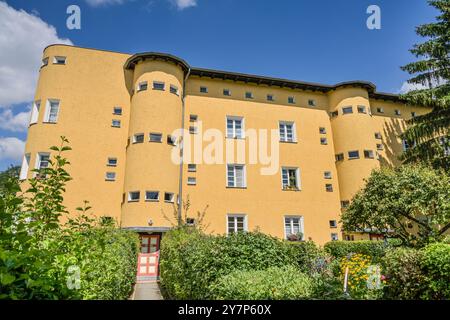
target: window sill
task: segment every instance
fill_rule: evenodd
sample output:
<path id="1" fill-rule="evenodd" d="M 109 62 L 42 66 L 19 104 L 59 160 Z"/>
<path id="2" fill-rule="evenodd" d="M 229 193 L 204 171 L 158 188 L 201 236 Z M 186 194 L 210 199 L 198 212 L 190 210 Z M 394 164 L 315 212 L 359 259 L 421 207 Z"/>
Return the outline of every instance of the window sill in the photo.
<path id="1" fill-rule="evenodd" d="M 46 124 L 57 124 L 57 122 L 44 121 L 41 123 Z"/>
<path id="2" fill-rule="evenodd" d="M 348 160 L 354 160 L 361 159 L 359 157 L 357 158 L 348 158 Z"/>
<path id="3" fill-rule="evenodd" d="M 113 128 L 120 128 L 122 127 L 116 126 L 110 126 Z"/>
<path id="4" fill-rule="evenodd" d="M 114 182 L 117 180 L 113 179 L 105 179 L 105 181 L 110 182 Z"/>
<path id="5" fill-rule="evenodd" d="M 174 204 L 174 201 L 166 201 L 166 200 L 163 202 L 168 203 Z"/>
<path id="6" fill-rule="evenodd" d="M 247 138 L 245 137 L 228 137 L 227 135 L 226 139 L 240 140 L 244 140 Z"/>
<path id="7" fill-rule="evenodd" d="M 302 190 L 298 188 L 297 188 L 283 188 L 282 191 L 292 191 L 297 192 Z"/>
<path id="8" fill-rule="evenodd" d="M 108 167 L 117 167 L 117 165 L 107 164 Z"/>
<path id="9" fill-rule="evenodd" d="M 135 203 L 139 202 L 139 200 L 128 200 L 128 203 Z"/>
<path id="10" fill-rule="evenodd" d="M 145 202 L 159 202 L 159 198 L 158 200 L 154 200 L 146 199 Z"/>
<path id="11" fill-rule="evenodd" d="M 296 144 L 299 142 L 295 141 L 284 141 L 280 140 L 279 142 L 281 143 L 290 144 Z"/>
<path id="12" fill-rule="evenodd" d="M 230 186 L 226 186 L 227 189 L 247 189 L 246 185 L 245 187 L 238 187 Z"/>
<path id="13" fill-rule="evenodd" d="M 165 89 L 153 88 L 152 89 L 152 90 L 159 91 L 165 91 Z"/>

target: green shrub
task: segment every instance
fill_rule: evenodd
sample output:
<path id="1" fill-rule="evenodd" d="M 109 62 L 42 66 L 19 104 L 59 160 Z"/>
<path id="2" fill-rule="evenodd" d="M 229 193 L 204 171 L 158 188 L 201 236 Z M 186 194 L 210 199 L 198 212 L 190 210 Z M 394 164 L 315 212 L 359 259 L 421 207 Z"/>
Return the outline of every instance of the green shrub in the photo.
<path id="1" fill-rule="evenodd" d="M 324 247 L 325 251 L 331 255 L 336 258 L 342 258 L 347 256 L 352 253 L 357 253 L 367 255 L 371 257 L 373 262 L 377 262 L 385 255 L 386 251 L 390 246 L 383 241 L 377 241 L 364 240 L 360 241 L 333 241 L 326 243 Z"/>
<path id="2" fill-rule="evenodd" d="M 287 244 L 276 238 L 257 232 L 249 232 L 218 236 L 205 235 L 191 228 L 183 227 L 168 232 L 162 241 L 160 266 L 161 270 L 161 282 L 166 292 L 170 298 L 181 299 L 206 299 L 211 298 L 210 285 L 222 277 L 236 270 L 264 270 L 270 267 L 279 267 L 298 264 Z"/>
<path id="3" fill-rule="evenodd" d="M 298 266 L 301 271 L 311 275 L 315 273 L 319 273 L 323 271 L 329 261 L 329 257 L 325 251 L 319 247 L 312 241 L 308 241 L 306 242 L 286 242 L 290 248 L 291 251 L 290 254 L 296 261 Z"/>
<path id="4" fill-rule="evenodd" d="M 435 243 L 427 246 L 422 250 L 423 254 L 421 262 L 422 269 L 426 279 L 427 289 L 423 295 L 423 298 L 428 299 L 450 299 L 450 244 L 442 243 Z"/>
<path id="5" fill-rule="evenodd" d="M 422 252 L 418 250 L 409 248 L 397 248 L 395 249 L 388 250 L 385 256 L 382 260 L 385 275 L 387 279 L 386 285 L 384 289 L 384 297 L 388 299 L 419 299 L 425 291 L 425 278 L 421 268 Z"/>
<path id="6" fill-rule="evenodd" d="M 284 267 L 273 267 L 263 270 L 241 271 L 242 270 L 235 271 L 218 279 L 218 281 L 211 286 L 212 295 L 215 299 L 236 300 L 290 300 L 307 299 L 311 297 L 313 290 L 313 281 L 305 274 L 301 272 L 294 266 L 288 266 Z"/>

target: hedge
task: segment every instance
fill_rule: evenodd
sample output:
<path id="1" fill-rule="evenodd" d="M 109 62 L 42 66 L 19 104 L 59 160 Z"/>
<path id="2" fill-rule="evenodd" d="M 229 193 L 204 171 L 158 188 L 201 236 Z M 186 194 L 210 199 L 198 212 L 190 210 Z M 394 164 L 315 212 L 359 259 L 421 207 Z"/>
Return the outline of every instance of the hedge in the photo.
<path id="1" fill-rule="evenodd" d="M 426 299 L 450 299 L 450 244 L 444 243 L 435 243 L 427 246 L 422 250 L 423 256 L 421 265 L 426 278 L 427 289 L 423 296 Z"/>
<path id="2" fill-rule="evenodd" d="M 287 266 L 285 267 L 272 267 L 265 270 L 235 271 L 218 279 L 211 287 L 212 294 L 214 299 L 231 300 L 293 300 L 306 299 L 310 298 L 313 293 L 314 284 L 310 277 L 303 273 L 293 266 Z"/>
<path id="3" fill-rule="evenodd" d="M 383 241 L 378 241 L 362 240 L 360 241 L 333 241 L 329 242 L 324 245 L 324 250 L 332 256 L 339 259 L 347 256 L 352 253 L 357 253 L 367 255 L 373 258 L 373 262 L 381 261 L 379 260 L 386 254 L 386 250 L 393 245 L 387 244 Z"/>

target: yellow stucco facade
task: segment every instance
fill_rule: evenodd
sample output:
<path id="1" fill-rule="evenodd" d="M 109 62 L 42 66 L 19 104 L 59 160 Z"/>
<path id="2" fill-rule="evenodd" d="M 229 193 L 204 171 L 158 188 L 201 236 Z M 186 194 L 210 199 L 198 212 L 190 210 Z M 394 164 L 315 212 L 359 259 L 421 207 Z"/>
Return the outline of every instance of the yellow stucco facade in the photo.
<path id="1" fill-rule="evenodd" d="M 174 223 L 173 207 L 181 190 L 183 201 L 189 196 L 191 207 L 186 215 L 196 219 L 198 212 L 208 206 L 204 220 L 209 232 L 222 233 L 241 228 L 252 230 L 257 229 L 283 239 L 293 227 L 303 234 L 303 238 L 322 244 L 333 239 L 344 239 L 338 221 L 342 208 L 362 185 L 372 169 L 382 166 L 396 166 L 403 147 L 398 135 L 405 127 L 405 119 L 428 112 L 426 108 L 407 106 L 395 95 L 376 92 L 374 84 L 361 81 L 342 83 L 334 86 L 301 82 L 190 67 L 184 60 L 167 54 L 147 53 L 133 55 L 62 45 L 46 47 L 43 56 L 45 63 L 41 68 L 35 98 L 35 105 L 29 129 L 21 178 L 32 177 L 31 169 L 39 167 L 50 146 L 58 144 L 61 134 L 69 139 L 72 150 L 66 154 L 71 163 L 68 170 L 73 179 L 67 186 L 65 204 L 72 213 L 85 199 L 89 201 L 96 215 L 115 217 L 122 227 L 149 232 L 164 231 Z M 288 140 L 277 144 L 278 160 L 275 174 L 262 175 L 260 170 L 268 164 L 251 162 L 250 133 L 238 138 L 227 138 L 227 119 L 239 119 L 243 131 L 250 129 L 280 131 L 280 123 L 287 123 L 293 131 Z M 203 139 L 203 148 L 213 141 L 202 133 L 215 131 L 223 133 L 219 141 L 227 154 L 227 145 L 246 150 L 243 158 L 209 164 L 203 159 L 188 158 L 194 151 L 188 142 Z M 241 165 L 244 173 L 238 187 L 230 186 L 228 164 Z M 282 168 L 294 169 L 297 188 L 284 188 Z M 183 167 L 170 159 L 180 151 L 181 144 L 184 148 Z M 174 132 L 183 126 L 188 132 L 183 135 Z M 175 145 L 168 142 L 171 135 L 175 137 Z M 231 217 L 243 217 L 238 222 Z"/>

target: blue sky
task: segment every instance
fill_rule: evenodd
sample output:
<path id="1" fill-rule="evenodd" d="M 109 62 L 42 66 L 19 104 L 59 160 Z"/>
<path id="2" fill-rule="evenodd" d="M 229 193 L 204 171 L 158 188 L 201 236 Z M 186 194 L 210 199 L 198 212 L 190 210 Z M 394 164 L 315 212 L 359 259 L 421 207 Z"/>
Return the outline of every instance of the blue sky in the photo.
<path id="1" fill-rule="evenodd" d="M 29 106 L 32 98 L 42 50 L 50 42 L 63 42 L 81 46 L 131 53 L 146 51 L 157 51 L 171 53 L 184 59 L 193 66 L 330 84 L 351 80 L 367 80 L 376 84 L 378 91 L 398 93 L 409 76 L 398 68 L 414 59 L 408 50 L 415 43 L 423 41 L 414 32 L 415 26 L 433 21 L 437 12 L 423 0 L 284 0 L 274 1 L 252 0 L 13 0 L 0 0 L 0 80 L 0 170 L 4 169 L 11 163 L 19 163 L 21 149 L 26 138 L 26 125 Z M 69 30 L 66 26 L 66 7 L 76 3 L 81 9 L 81 30 Z M 366 27 L 367 7 L 373 4 L 381 8 L 381 30 L 370 30 Z M 17 68 L 17 73 L 28 75 L 26 79 L 16 79 L 1 73 L 6 69 L 12 74 Z M 34 61 L 25 65 L 23 61 Z"/>

